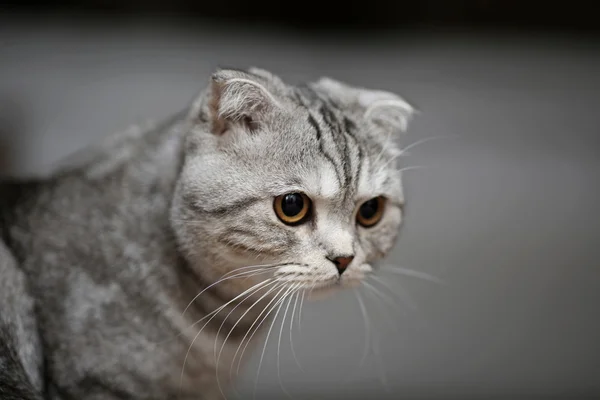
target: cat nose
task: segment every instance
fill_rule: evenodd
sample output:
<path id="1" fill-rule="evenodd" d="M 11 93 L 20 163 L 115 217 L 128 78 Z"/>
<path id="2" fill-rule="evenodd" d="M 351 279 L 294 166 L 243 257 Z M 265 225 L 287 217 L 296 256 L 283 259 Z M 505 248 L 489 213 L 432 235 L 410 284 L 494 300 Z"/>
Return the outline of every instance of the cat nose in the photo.
<path id="1" fill-rule="evenodd" d="M 349 255 L 351 256 L 347 256 L 327 257 L 330 261 L 334 263 L 338 272 L 341 276 L 348 266 L 352 261 L 354 257 L 355 256 Z"/>

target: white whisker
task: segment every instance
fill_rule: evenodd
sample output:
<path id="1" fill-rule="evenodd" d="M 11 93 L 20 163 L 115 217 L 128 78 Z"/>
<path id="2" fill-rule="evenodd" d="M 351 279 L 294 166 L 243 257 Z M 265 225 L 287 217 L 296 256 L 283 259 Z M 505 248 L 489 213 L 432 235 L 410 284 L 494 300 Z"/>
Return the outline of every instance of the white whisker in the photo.
<path id="1" fill-rule="evenodd" d="M 265 352 L 272 329 L 279 313 L 281 309 L 282 301 L 278 307 L 267 333 L 267 334 L 259 362 L 255 381 L 253 397 L 254 398 L 256 397 L 256 393 L 262 364 L 264 357 Z M 290 292 L 295 288 L 291 288 L 286 291 L 281 299 L 285 299 Z"/>
<path id="2" fill-rule="evenodd" d="M 454 137 L 458 137 L 460 135 L 444 135 L 442 136 L 437 136 L 427 137 L 419 140 L 407 146 L 402 149 L 402 153 L 405 153 L 411 149 L 424 143 L 434 140 L 448 138 Z"/>
<path id="3" fill-rule="evenodd" d="M 302 291 L 302 294 L 300 302 L 298 317 L 298 326 L 299 332 L 301 335 L 301 330 L 302 312 L 304 303 L 305 295 L 306 291 Z"/>
<path id="4" fill-rule="evenodd" d="M 243 356 L 246 349 L 254 335 L 258 330 L 264 321 L 275 307 L 283 300 L 283 296 L 279 301 L 277 298 L 281 292 L 285 289 L 286 282 L 282 282 L 284 283 L 280 283 L 280 289 L 258 315 L 245 334 L 242 339 L 232 359 L 232 364 L 230 368 L 230 379 L 233 375 L 233 367 L 235 363 L 235 359 L 246 339 L 263 314 L 266 312 L 265 316 L 261 321 L 256 327 L 254 331 L 248 339 L 244 348 L 242 352 L 238 364 L 237 373 L 238 375 Z M 269 311 L 269 307 L 274 301 L 275 303 Z"/>
<path id="5" fill-rule="evenodd" d="M 244 336 L 240 342 L 232 359 L 229 373 L 229 377 L 230 381 L 233 380 L 233 368 L 237 355 L 241 348 L 247 336 L 252 330 L 253 327 L 263 314 L 267 311 L 262 319 L 260 324 L 256 327 L 253 333 L 247 341 L 243 351 L 240 356 L 237 373 L 239 376 L 239 370 L 244 353 L 244 352 L 250 341 L 262 323 L 280 302 L 283 298 L 283 296 L 278 299 L 279 294 L 286 289 L 286 283 L 277 281 L 280 283 L 275 287 L 280 289 L 273 297 L 269 302 L 261 311 L 255 319 L 250 327 L 246 332 Z M 269 306 L 275 301 L 276 301 L 274 305 L 269 310 Z M 232 389 L 235 391 L 235 388 Z"/>
<path id="6" fill-rule="evenodd" d="M 416 303 L 412 298 L 409 293 L 400 283 L 396 282 L 396 286 L 400 289 L 400 291 L 399 295 L 404 295 L 405 299 L 410 307 L 414 310 L 412 311 L 417 311 L 418 309 Z M 396 291 L 395 291 L 390 287 L 388 283 L 382 280 L 378 277 L 373 276 L 372 279 L 376 282 L 377 282 L 386 288 L 390 293 L 395 294 L 396 294 Z"/>
<path id="7" fill-rule="evenodd" d="M 424 169 L 429 168 L 431 167 L 423 166 L 408 166 L 399 169 L 395 171 L 399 173 L 400 173 L 411 170 Z"/>
<path id="8" fill-rule="evenodd" d="M 218 370 L 218 366 L 222 352 L 225 346 L 226 342 L 239 323 L 247 314 L 251 309 L 270 293 L 280 287 L 280 289 L 275 295 L 273 299 L 275 299 L 285 288 L 284 284 L 278 285 L 280 286 L 275 286 L 269 291 L 262 296 L 249 307 L 244 313 L 236 322 L 223 341 L 222 345 L 216 360 L 216 367 Z M 223 395 L 218 376 L 218 372 L 217 374 L 217 383 Z"/>
<path id="9" fill-rule="evenodd" d="M 371 339 L 371 329 L 367 311 L 363 299 L 357 291 L 353 291 L 356 297 L 362 314 L 365 327 L 365 345 L 363 355 L 359 364 L 359 367 L 363 365 L 368 355 L 370 341 Z"/>
<path id="10" fill-rule="evenodd" d="M 403 151 L 399 152 L 401 153 L 396 154 L 383 164 L 379 167 L 378 166 L 378 171 L 380 171 L 386 168 L 387 166 L 398 158 L 402 156 L 407 155 L 407 153 Z"/>
<path id="11" fill-rule="evenodd" d="M 285 325 L 286 318 L 291 302 L 293 296 L 297 292 L 293 292 L 292 294 L 288 296 L 288 301 L 283 315 L 280 329 L 278 342 L 277 349 L 277 372 L 279 383 L 281 387 L 284 392 L 288 397 L 292 397 L 283 385 L 281 377 L 280 364 L 280 357 L 281 341 L 282 337 L 283 329 Z"/>
<path id="12" fill-rule="evenodd" d="M 165 343 L 171 340 L 177 339 L 178 338 L 185 334 L 185 331 L 192 328 L 201 322 L 205 319 L 216 313 L 220 312 L 223 308 L 219 307 L 201 318 L 185 328 L 181 329 L 183 330 L 171 338 L 166 340 L 162 342 L 156 343 L 157 344 Z M 262 274 L 269 271 L 262 271 L 264 272 L 260 272 L 250 275 L 247 276 L 248 278 L 254 276 Z M 267 282 L 272 280 L 270 279 L 266 280 L 262 282 Z"/>
<path id="13" fill-rule="evenodd" d="M 268 268 L 280 266 L 282 264 L 276 263 L 268 263 L 270 264 L 265 264 L 255 265 L 245 266 L 237 268 L 222 275 L 222 278 L 241 270 L 243 270 L 255 268 Z"/>
<path id="14" fill-rule="evenodd" d="M 224 281 L 242 276 L 256 272 L 256 270 L 241 272 L 232 276 L 226 277 L 229 273 L 233 272 L 233 271 L 226 273 L 222 278 L 206 287 L 193 298 L 188 304 L 182 313 L 183 316 L 194 302 L 205 292 L 212 287 Z M 250 267 L 243 267 L 237 270 L 248 268 Z M 260 273 L 265 273 L 269 271 L 266 270 Z M 260 266 L 256 266 L 257 268 Z"/>
<path id="15" fill-rule="evenodd" d="M 380 158 L 384 153 L 387 147 L 387 145 L 392 134 L 392 131 L 390 130 L 387 135 L 386 140 L 383 145 L 381 150 L 378 155 L 372 163 L 372 165 L 376 165 Z"/>
<path id="16" fill-rule="evenodd" d="M 398 294 L 399 296 L 403 297 L 405 302 L 413 311 L 418 312 L 419 308 L 416 302 L 413 298 L 410 293 L 401 283 L 397 282 L 395 284 L 398 289 L 399 289 Z M 385 284 L 384 287 L 385 286 L 390 290 L 392 289 L 388 286 L 390 285 Z M 379 282 L 383 284 L 382 280 Z"/>
<path id="17" fill-rule="evenodd" d="M 375 294 L 379 299 L 382 299 L 394 307 L 398 306 L 397 305 L 391 298 L 390 296 L 380 291 L 375 287 L 365 280 L 363 280 L 362 283 L 366 288 L 371 290 L 371 292 Z M 370 278 L 375 279 L 375 276 Z"/>
<path id="18" fill-rule="evenodd" d="M 375 360 L 380 371 L 379 378 L 386 391 L 390 394 L 390 389 L 385 370 L 382 357 L 379 350 L 379 341 L 375 336 L 372 341 L 372 350 L 375 356 Z"/>
<path id="19" fill-rule="evenodd" d="M 398 310 L 397 304 L 393 302 L 391 298 L 380 291 L 372 285 L 370 285 L 367 281 L 363 281 L 364 287 L 369 289 L 368 293 L 371 293 L 373 297 L 377 300 L 376 304 L 382 307 L 384 311 L 383 315 L 387 318 L 383 318 L 386 322 L 394 332 L 398 332 L 398 328 L 392 322 L 389 317 L 387 319 L 388 310 L 385 306 L 381 300 L 383 299 L 392 306 L 394 310 Z"/>
<path id="20" fill-rule="evenodd" d="M 228 303 L 219 307 L 201 318 L 193 323 L 189 326 L 183 329 L 183 331 L 177 334 L 172 340 L 179 337 L 183 335 L 185 330 L 189 329 L 195 326 L 207 318 L 208 318 L 215 315 L 219 312 L 223 310 L 229 303 L 228 301 Z M 260 282 L 253 286 L 254 287 L 262 283 L 268 283 L 266 282 L 274 283 L 274 279 L 269 279 L 264 281 Z M 267 285 L 262 288 L 269 286 Z M 236 299 L 231 300 L 232 301 Z"/>
<path id="21" fill-rule="evenodd" d="M 297 365 L 302 372 L 305 372 L 300 364 L 296 354 L 293 342 L 293 331 L 294 317 L 296 309 L 300 295 L 300 291 L 295 292 L 295 300 L 294 305 L 292 310 L 292 314 L 290 318 L 290 343 L 292 354 L 293 357 Z"/>
<path id="22" fill-rule="evenodd" d="M 229 316 L 246 300 L 250 297 L 251 297 L 252 293 L 249 294 L 249 295 L 237 304 L 231 309 L 227 315 L 223 320 L 217 332 L 216 337 L 218 338 L 220 334 L 221 330 Z M 214 357 L 217 358 L 217 365 L 218 367 L 217 348 L 217 340 L 215 340 L 214 351 Z M 243 318 L 246 314 L 256 303 L 255 303 L 247 309 L 246 313 L 244 313 L 238 322 Z M 228 335 L 223 343 L 223 347 L 225 344 L 225 342 L 229 336 L 230 335 Z M 231 335 L 231 333 L 237 324 L 238 323 L 236 323 L 230 332 Z M 261 273 L 256 273 L 258 274 L 253 274 L 248 277 L 254 276 Z"/>
<path id="23" fill-rule="evenodd" d="M 393 273 L 405 276 L 419 279 L 431 282 L 442 285 L 446 285 L 444 281 L 434 276 L 421 271 L 418 271 L 397 266 L 392 266 L 391 265 L 380 269 L 383 271 Z"/>
<path id="24" fill-rule="evenodd" d="M 267 292 L 262 296 L 247 309 L 241 316 L 233 326 L 225 338 L 223 342 L 220 350 L 217 357 L 217 366 L 219 361 L 219 360 L 227 340 L 230 336 L 237 326 L 241 321 L 255 305 L 259 303 L 263 298 L 267 296 L 270 292 Z M 278 294 L 282 291 L 285 290 L 285 286 L 283 283 L 279 286 L 276 286 L 275 289 L 280 288 L 281 288 L 274 297 L 274 300 Z M 270 303 L 266 305 L 268 306 Z M 272 299 L 271 302 L 273 301 Z"/>
<path id="25" fill-rule="evenodd" d="M 260 282 L 248 289 L 241 294 L 237 296 L 220 307 L 216 310 L 217 312 L 213 314 L 211 318 L 207 321 L 197 333 L 194 337 L 188 349 L 184 358 L 180 380 L 180 390 L 183 385 L 183 381 L 185 366 L 190 352 L 196 340 L 203 330 L 218 313 L 228 305 L 239 298 L 243 296 L 247 293 L 256 290 L 260 289 L 260 287 L 265 287 L 269 285 L 274 282 L 269 280 Z"/>
<path id="26" fill-rule="evenodd" d="M 417 141 L 407 146 L 400 150 L 400 152 L 392 157 L 377 169 L 380 171 L 384 169 L 391 163 L 398 158 L 402 156 L 409 156 L 408 150 L 426 142 L 436 139 L 439 139 L 451 137 L 454 135 L 443 135 L 445 136 L 440 136 L 428 137 Z"/>

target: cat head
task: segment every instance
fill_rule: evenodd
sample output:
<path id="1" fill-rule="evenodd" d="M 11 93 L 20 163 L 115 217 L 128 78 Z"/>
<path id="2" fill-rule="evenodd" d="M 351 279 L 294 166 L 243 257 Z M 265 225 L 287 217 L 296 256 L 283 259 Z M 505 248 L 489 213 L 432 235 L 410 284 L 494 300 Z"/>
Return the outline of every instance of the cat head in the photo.
<path id="1" fill-rule="evenodd" d="M 388 253 L 394 245 L 402 221 L 404 200 L 400 175 L 395 162 L 401 151 L 396 144 L 395 136 L 406 128 L 414 110 L 405 100 L 392 93 L 355 87 L 327 78 L 300 86 L 289 85 L 269 72 L 253 68 L 246 71 L 220 70 L 213 74 L 210 85 L 190 109 L 191 129 L 187 138 L 185 159 L 173 203 L 172 220 L 176 235 L 187 258 L 197 271 L 213 282 L 226 275 L 243 288 L 265 281 L 284 283 L 290 287 L 314 290 L 350 286 L 358 283 L 373 270 L 373 263 Z"/>

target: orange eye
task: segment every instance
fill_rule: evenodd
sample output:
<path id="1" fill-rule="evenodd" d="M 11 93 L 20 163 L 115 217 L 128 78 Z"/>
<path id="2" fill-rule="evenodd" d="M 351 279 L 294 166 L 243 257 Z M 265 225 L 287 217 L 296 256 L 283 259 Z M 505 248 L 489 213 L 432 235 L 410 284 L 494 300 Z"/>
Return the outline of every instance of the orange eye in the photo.
<path id="1" fill-rule="evenodd" d="M 283 195 L 277 196 L 274 201 L 274 209 L 279 219 L 286 224 L 291 225 L 296 225 L 305 222 L 310 213 L 311 201 L 304 193 L 289 193 Z"/>
<path id="2" fill-rule="evenodd" d="M 385 198 L 381 196 L 368 200 L 361 205 L 357 214 L 357 222 L 364 227 L 371 227 L 377 224 L 381 219 L 383 215 L 385 207 Z"/>

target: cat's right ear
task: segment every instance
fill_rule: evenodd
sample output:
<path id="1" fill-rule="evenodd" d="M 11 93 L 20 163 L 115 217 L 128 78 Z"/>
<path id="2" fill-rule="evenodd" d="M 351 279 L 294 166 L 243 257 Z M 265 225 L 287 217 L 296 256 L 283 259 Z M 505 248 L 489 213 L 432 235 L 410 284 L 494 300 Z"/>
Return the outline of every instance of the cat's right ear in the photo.
<path id="1" fill-rule="evenodd" d="M 219 70 L 211 76 L 210 84 L 201 97 L 200 101 L 193 109 L 194 117 L 201 121 L 209 124 L 210 130 L 213 134 L 220 135 L 235 125 L 241 126 L 245 129 L 251 131 L 259 128 L 265 117 L 275 110 L 282 107 L 275 94 L 271 82 L 263 77 L 242 71 L 232 70 Z"/>

